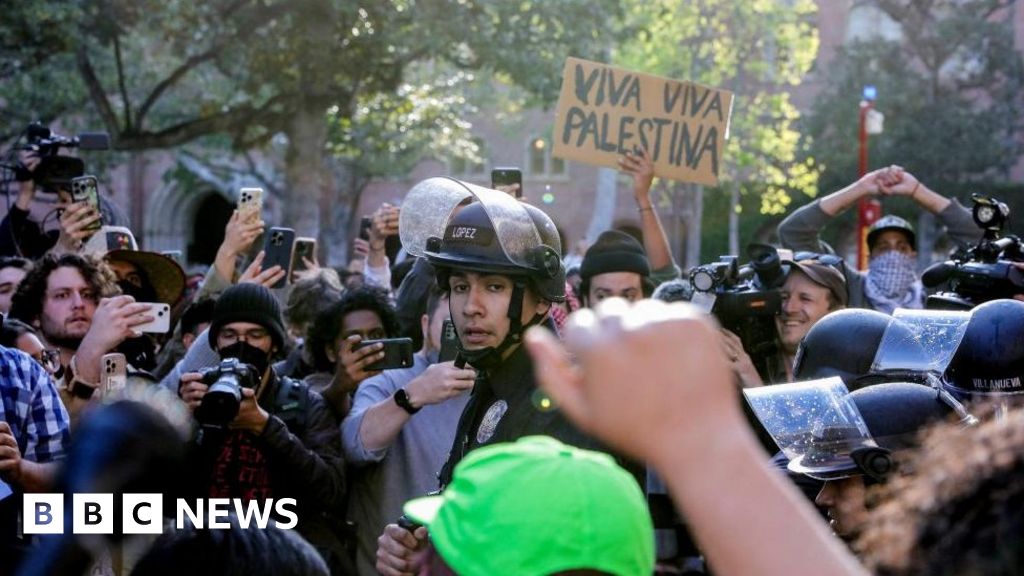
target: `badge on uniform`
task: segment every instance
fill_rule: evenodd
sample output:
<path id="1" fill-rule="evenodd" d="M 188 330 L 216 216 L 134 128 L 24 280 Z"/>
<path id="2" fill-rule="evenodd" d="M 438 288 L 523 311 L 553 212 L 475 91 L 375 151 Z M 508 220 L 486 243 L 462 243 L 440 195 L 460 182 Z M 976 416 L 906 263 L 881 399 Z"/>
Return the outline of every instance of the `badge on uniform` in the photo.
<path id="1" fill-rule="evenodd" d="M 489 407 L 482 420 L 477 431 L 476 440 L 478 444 L 483 444 L 490 440 L 494 433 L 498 425 L 508 408 L 506 401 L 502 400 L 498 400 Z"/>

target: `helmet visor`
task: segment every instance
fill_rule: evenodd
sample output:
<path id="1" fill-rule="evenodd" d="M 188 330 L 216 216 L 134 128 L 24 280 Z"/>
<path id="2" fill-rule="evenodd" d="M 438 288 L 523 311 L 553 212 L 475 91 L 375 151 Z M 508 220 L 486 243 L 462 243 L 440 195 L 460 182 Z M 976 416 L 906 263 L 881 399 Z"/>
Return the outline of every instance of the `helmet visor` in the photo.
<path id="1" fill-rule="evenodd" d="M 949 364 L 966 331 L 970 317 L 970 311 L 897 309 L 891 322 L 884 333 L 872 365 L 871 373 L 892 373 L 907 372 L 941 374 Z"/>
<path id="2" fill-rule="evenodd" d="M 541 239 L 529 213 L 517 200 L 505 193 L 450 178 L 438 177 L 420 182 L 410 190 L 403 202 L 400 217 L 399 227 L 402 244 L 411 255 L 425 256 L 427 242 L 431 237 L 445 238 L 446 228 L 458 205 L 468 198 L 480 203 L 484 209 L 507 259 L 514 264 L 527 268 L 531 266 L 530 255 L 534 249 L 541 245 Z"/>
<path id="3" fill-rule="evenodd" d="M 856 449 L 877 446 L 855 404 L 848 399 L 849 391 L 840 378 L 833 377 L 825 379 L 744 389 L 743 394 L 754 413 L 763 426 L 790 461 L 789 470 L 820 479 L 835 479 L 858 474 L 858 467 L 851 455 Z"/>

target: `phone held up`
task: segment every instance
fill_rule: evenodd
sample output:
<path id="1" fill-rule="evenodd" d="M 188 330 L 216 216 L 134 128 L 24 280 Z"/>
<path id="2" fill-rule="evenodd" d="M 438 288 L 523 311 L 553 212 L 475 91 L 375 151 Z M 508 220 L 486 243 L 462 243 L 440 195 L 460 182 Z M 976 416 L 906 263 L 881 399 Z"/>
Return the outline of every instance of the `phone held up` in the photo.
<path id="1" fill-rule="evenodd" d="M 127 365 L 125 355 L 120 353 L 108 353 L 101 358 L 100 391 L 103 395 L 125 388 L 127 381 Z"/>
<path id="2" fill-rule="evenodd" d="M 100 211 L 99 202 L 98 181 L 96 177 L 91 175 L 78 176 L 71 180 L 71 191 L 72 201 L 76 203 L 81 202 L 85 202 L 98 212 Z M 94 232 L 99 230 L 102 226 L 102 218 L 90 224 L 85 230 Z"/>
<path id="3" fill-rule="evenodd" d="M 146 314 L 154 318 L 153 320 L 144 324 L 135 326 L 134 329 L 141 332 L 162 334 L 170 331 L 171 310 L 169 305 L 165 303 L 155 302 L 156 303 L 142 302 L 139 304 L 144 304 L 150 307 Z"/>
<path id="4" fill-rule="evenodd" d="M 273 227 L 267 232 L 264 248 L 265 254 L 261 269 L 264 271 L 276 265 L 281 267 L 285 272 L 284 276 L 270 288 L 283 288 L 289 280 L 291 272 L 290 268 L 295 237 L 294 229 L 289 228 Z"/>
<path id="5" fill-rule="evenodd" d="M 237 209 L 241 217 L 244 222 L 253 222 L 258 221 L 261 217 L 263 205 L 264 192 L 262 188 L 242 188 L 239 193 Z"/>
<path id="6" fill-rule="evenodd" d="M 299 237 L 295 240 L 292 254 L 290 267 L 291 271 L 291 282 L 294 283 L 297 279 L 297 274 L 308 269 L 305 260 L 312 262 L 316 262 L 317 245 L 317 239 L 306 237 Z"/>
<path id="7" fill-rule="evenodd" d="M 504 191 L 511 194 L 516 198 L 523 198 L 522 177 L 522 173 L 520 169 L 516 167 L 499 167 L 493 169 L 491 173 L 491 188 L 497 190 Z M 517 185 L 514 190 L 508 189 L 513 185 Z"/>
<path id="8" fill-rule="evenodd" d="M 366 366 L 365 371 L 375 371 L 402 368 L 410 368 L 413 364 L 413 343 L 411 338 L 389 338 L 391 339 L 367 340 L 360 342 L 356 348 L 357 350 L 364 347 L 378 343 L 383 343 L 384 358 Z"/>
<path id="9" fill-rule="evenodd" d="M 360 221 L 359 234 L 359 238 L 365 241 L 369 242 L 369 233 L 372 226 L 372 220 L 370 216 L 363 216 Z"/>

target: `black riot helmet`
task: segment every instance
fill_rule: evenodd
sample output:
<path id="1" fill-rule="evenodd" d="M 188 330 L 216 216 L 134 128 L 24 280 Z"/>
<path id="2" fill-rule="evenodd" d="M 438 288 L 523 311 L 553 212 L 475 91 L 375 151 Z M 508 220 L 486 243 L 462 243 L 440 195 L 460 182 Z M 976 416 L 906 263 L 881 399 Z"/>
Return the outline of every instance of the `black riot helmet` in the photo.
<path id="1" fill-rule="evenodd" d="M 854 387 L 855 380 L 871 372 L 872 363 L 883 336 L 893 319 L 884 313 L 868 309 L 847 308 L 830 313 L 822 318 L 810 329 L 801 342 L 794 362 L 793 371 L 795 380 L 810 380 L 838 376 L 849 386 Z"/>
<path id="2" fill-rule="evenodd" d="M 802 473 L 822 479 L 862 474 L 872 481 L 883 482 L 893 467 L 892 452 L 913 448 L 917 445 L 917 433 L 926 426 L 935 422 L 956 416 L 963 425 L 974 425 L 977 421 L 967 413 L 966 409 L 947 393 L 925 385 L 903 382 L 872 385 L 850 393 L 848 401 L 854 405 L 863 419 L 870 437 L 877 449 L 865 446 L 855 448 L 849 452 L 847 464 L 842 466 L 833 461 L 837 455 L 832 453 L 836 445 L 827 441 L 820 444 L 821 449 L 830 457 L 824 459 L 832 466 L 816 470 L 814 464 L 816 450 L 812 449 L 802 461 L 805 468 Z"/>
<path id="3" fill-rule="evenodd" d="M 1024 302 L 1003 299 L 986 302 L 973 309 L 963 338 L 946 371 L 944 383 L 951 391 L 959 396 L 975 399 L 982 397 L 1018 395 L 1024 393 L 1024 314 Z"/>
<path id="4" fill-rule="evenodd" d="M 448 178 L 433 178 L 415 185 L 403 202 L 399 227 L 403 244 L 411 254 L 425 257 L 434 266 L 441 288 L 448 289 L 447 279 L 453 270 L 504 275 L 512 279 L 515 286 L 509 306 L 510 332 L 497 348 L 478 351 L 462 351 L 469 362 L 479 367 L 520 341 L 525 330 L 543 319 L 543 315 L 533 318 L 524 325 L 521 320 L 524 293 L 529 286 L 540 299 L 552 302 L 565 301 L 565 270 L 561 260 L 561 247 L 557 230 L 549 217 L 537 208 L 521 203 L 507 194 Z"/>
<path id="5" fill-rule="evenodd" d="M 902 382 L 876 384 L 851 392 L 839 379 L 834 378 L 747 389 L 742 392 L 753 412 L 789 460 L 790 471 L 821 480 L 832 480 L 864 474 L 875 481 L 883 481 L 893 465 L 890 453 L 914 446 L 916 433 L 925 425 L 953 414 L 966 426 L 978 422 L 949 393 L 926 385 Z"/>

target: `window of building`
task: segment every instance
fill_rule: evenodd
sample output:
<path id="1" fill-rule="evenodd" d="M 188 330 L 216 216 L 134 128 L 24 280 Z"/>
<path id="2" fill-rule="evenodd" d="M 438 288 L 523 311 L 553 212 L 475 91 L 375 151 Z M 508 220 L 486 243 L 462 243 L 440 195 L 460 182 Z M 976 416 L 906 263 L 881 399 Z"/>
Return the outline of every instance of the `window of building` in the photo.
<path id="1" fill-rule="evenodd" d="M 552 146 L 548 139 L 541 137 L 535 137 L 530 141 L 528 153 L 529 161 L 529 174 L 539 176 L 558 176 L 566 174 L 566 167 L 565 162 L 562 158 L 553 157 L 551 153 Z"/>

